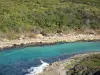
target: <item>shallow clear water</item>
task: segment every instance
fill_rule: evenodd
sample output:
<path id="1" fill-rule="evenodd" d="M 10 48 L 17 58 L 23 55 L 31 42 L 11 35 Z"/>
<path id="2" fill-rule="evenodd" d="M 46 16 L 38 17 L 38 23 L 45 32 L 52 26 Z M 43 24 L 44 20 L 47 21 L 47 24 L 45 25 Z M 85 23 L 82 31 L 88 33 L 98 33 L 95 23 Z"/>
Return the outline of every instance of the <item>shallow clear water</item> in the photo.
<path id="1" fill-rule="evenodd" d="M 100 51 L 100 42 L 76 42 L 72 43 L 69 43 L 59 44 L 43 46 L 30 47 L 20 48 L 15 48 L 7 50 L 0 52 L 0 75 L 24 75 L 28 72 L 26 70 L 32 66 L 36 66 L 41 64 L 40 60 L 42 60 L 49 63 L 59 60 L 59 58 L 62 60 L 69 57 L 73 54 L 82 53 L 87 52 Z"/>

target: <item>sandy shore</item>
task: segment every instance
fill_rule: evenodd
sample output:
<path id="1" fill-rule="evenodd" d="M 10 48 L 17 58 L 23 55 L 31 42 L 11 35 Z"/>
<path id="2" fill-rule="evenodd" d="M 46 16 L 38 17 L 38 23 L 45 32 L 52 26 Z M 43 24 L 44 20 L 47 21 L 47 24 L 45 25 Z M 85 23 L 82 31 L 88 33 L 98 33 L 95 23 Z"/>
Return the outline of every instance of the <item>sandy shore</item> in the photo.
<path id="1" fill-rule="evenodd" d="M 91 53 L 79 54 L 71 57 L 62 61 L 55 62 L 53 63 L 44 70 L 40 75 L 66 75 L 66 72 L 70 70 L 72 68 L 77 64 L 79 63 L 77 62 L 79 62 L 83 59 L 91 55 L 98 54 L 100 54 L 100 52 L 93 52 L 95 53 Z"/>
<path id="2" fill-rule="evenodd" d="M 39 34 L 39 36 L 38 34 L 36 38 L 32 38 L 24 37 L 24 36 L 19 39 L 14 40 L 10 40 L 4 39 L 0 40 L 0 49 L 4 50 L 2 49 L 7 48 L 9 48 L 17 45 L 28 44 L 34 44 L 32 45 L 37 44 L 46 44 L 58 42 L 72 42 L 80 40 L 100 40 L 100 35 L 90 34 L 70 34 L 64 35 L 64 34 L 60 36 L 61 35 L 47 36 L 43 36 Z"/>

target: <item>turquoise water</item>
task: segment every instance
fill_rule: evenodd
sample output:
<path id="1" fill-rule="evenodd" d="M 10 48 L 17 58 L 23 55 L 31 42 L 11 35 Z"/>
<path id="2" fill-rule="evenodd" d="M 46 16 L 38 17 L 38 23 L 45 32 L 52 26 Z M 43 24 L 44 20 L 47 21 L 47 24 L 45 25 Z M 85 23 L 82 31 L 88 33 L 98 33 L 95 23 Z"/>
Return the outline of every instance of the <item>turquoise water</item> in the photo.
<path id="1" fill-rule="evenodd" d="M 32 66 L 36 66 L 40 64 L 41 64 L 40 61 L 41 60 L 48 62 L 48 63 L 56 61 L 60 58 L 64 59 L 65 58 L 73 54 L 81 53 L 86 52 L 100 51 L 100 42 L 76 42 L 72 43 L 69 43 L 59 44 L 43 46 L 29 47 L 19 48 L 15 48 L 7 50 L 0 52 L 0 75 L 25 75 L 26 72 L 22 70 L 25 70 Z"/>

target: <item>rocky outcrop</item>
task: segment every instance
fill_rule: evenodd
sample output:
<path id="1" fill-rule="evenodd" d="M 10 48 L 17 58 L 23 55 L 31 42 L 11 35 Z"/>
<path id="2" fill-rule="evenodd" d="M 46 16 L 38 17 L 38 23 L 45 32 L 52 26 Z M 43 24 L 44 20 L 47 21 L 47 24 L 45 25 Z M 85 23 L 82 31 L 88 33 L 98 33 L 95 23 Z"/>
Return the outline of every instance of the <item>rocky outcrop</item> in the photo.
<path id="1" fill-rule="evenodd" d="M 53 63 L 44 70 L 42 74 L 39 75 L 100 75 L 99 72 L 100 74 L 100 58 L 99 60 L 100 56 L 100 52 L 94 52 L 96 53 L 92 53 L 80 54 L 76 55 L 68 59 L 65 59 L 65 60 Z"/>
<path id="2" fill-rule="evenodd" d="M 66 75 L 100 75 L 100 54 L 94 54 L 92 55 L 91 55 L 87 57 L 86 57 L 83 59 L 77 64 L 67 72 L 66 71 Z"/>
<path id="3" fill-rule="evenodd" d="M 41 44 L 50 44 L 58 42 L 71 42 L 78 41 L 83 40 L 81 41 L 95 40 L 100 40 L 100 35 L 92 34 L 76 34 L 72 33 L 74 34 L 65 34 L 67 35 L 63 34 L 60 36 L 56 34 L 57 35 L 49 36 L 44 36 L 41 34 L 35 35 L 36 38 L 25 37 L 23 34 L 19 39 L 13 40 L 6 40 L 0 41 L 0 49 L 6 48 L 13 47 L 16 45 L 18 46 L 23 44 L 23 45 L 27 44 L 31 44 L 35 45 L 38 44 L 36 45 Z"/>

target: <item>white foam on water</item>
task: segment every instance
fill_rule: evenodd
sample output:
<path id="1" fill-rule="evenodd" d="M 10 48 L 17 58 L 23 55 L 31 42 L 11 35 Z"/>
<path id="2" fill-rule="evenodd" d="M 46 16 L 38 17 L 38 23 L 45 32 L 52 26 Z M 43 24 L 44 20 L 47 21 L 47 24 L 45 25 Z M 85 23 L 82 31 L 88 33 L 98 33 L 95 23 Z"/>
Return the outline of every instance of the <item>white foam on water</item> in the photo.
<path id="1" fill-rule="evenodd" d="M 40 60 L 42 64 L 40 66 L 36 67 L 32 67 L 29 69 L 28 70 L 29 73 L 27 74 L 24 75 L 37 75 L 43 72 L 44 69 L 48 66 L 49 66 L 49 64 L 41 60 Z"/>

